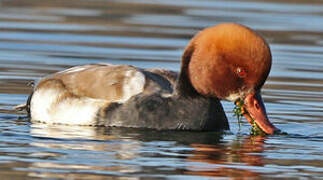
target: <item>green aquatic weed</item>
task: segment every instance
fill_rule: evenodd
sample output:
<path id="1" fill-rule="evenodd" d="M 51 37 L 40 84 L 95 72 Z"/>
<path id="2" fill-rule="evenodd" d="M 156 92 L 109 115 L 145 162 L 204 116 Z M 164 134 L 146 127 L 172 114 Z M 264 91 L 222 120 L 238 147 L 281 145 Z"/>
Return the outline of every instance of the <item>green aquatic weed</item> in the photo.
<path id="1" fill-rule="evenodd" d="M 265 136 L 266 134 L 255 122 L 251 117 L 252 121 L 252 126 L 250 134 L 256 136 Z"/>
<path id="2" fill-rule="evenodd" d="M 243 104 L 244 106 L 244 101 L 240 99 L 239 98 L 236 102 L 235 100 L 235 106 L 233 110 L 235 116 L 237 117 L 239 126 L 239 131 L 241 128 L 242 122 L 242 118 L 245 113 L 247 113 L 247 115 L 251 120 L 251 124 L 252 126 L 250 134 L 256 136 L 261 135 L 259 136 L 263 136 L 267 134 L 258 126 L 254 120 L 244 109 Z"/>
<path id="3" fill-rule="evenodd" d="M 242 119 L 244 111 L 243 109 L 244 101 L 240 99 L 239 98 L 236 102 L 235 100 L 235 106 L 233 110 L 234 114 L 234 116 L 236 116 L 238 120 L 239 127 L 239 131 L 241 129 Z"/>

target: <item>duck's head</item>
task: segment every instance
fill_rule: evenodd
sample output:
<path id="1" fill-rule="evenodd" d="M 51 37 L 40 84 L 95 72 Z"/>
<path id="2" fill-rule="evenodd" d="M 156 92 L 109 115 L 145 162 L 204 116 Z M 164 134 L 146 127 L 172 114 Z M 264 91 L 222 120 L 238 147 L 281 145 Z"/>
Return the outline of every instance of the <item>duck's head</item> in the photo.
<path id="1" fill-rule="evenodd" d="M 273 134 L 277 129 L 268 119 L 263 101 L 261 97 L 260 90 L 267 78 L 271 68 L 272 59 L 269 46 L 263 38 L 252 30 L 244 26 L 237 24 L 221 24 L 216 26 L 204 29 L 193 38 L 185 50 L 182 60 L 182 67 L 181 71 L 186 75 L 187 79 L 196 91 L 201 94 L 207 96 L 215 97 L 235 102 L 238 100 L 244 100 L 244 108 L 250 116 L 247 119 L 251 122 L 250 115 L 262 130 L 268 134 Z"/>

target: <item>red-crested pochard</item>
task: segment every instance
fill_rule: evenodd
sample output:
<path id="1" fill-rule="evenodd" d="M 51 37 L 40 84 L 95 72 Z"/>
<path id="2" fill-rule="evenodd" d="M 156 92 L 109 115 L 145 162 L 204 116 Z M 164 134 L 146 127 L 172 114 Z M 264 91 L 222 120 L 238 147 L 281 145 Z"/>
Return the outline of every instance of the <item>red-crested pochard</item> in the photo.
<path id="1" fill-rule="evenodd" d="M 33 121 L 56 124 L 107 126 L 143 128 L 149 128 L 161 130 L 229 130 L 228 121 L 222 106 L 219 100 L 227 100 L 235 102 L 243 99 L 246 117 L 250 122 L 254 121 L 266 134 L 273 134 L 279 131 L 268 119 L 260 91 L 270 71 L 272 58 L 269 46 L 261 36 L 243 25 L 228 23 L 204 29 L 193 37 L 183 53 L 180 73 L 159 69 L 144 69 L 127 65 L 93 64 L 74 67 L 51 75 L 40 80 L 27 102 L 27 109 Z"/>

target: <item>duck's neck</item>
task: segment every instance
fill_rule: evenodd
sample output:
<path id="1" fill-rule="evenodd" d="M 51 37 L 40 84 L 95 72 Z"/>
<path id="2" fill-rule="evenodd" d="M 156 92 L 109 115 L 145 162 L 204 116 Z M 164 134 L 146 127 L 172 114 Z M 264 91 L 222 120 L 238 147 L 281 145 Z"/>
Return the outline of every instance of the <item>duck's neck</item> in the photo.
<path id="1" fill-rule="evenodd" d="M 173 92 L 175 96 L 182 96 L 186 97 L 188 96 L 192 97 L 199 96 L 201 95 L 194 89 L 187 76 L 183 74 L 187 74 L 186 73 L 186 72 L 184 73 L 181 71 L 179 76 L 177 80 L 175 85 L 174 92 Z"/>
<path id="2" fill-rule="evenodd" d="M 172 108 L 174 110 L 177 118 L 174 118 L 180 120 L 180 126 L 176 127 L 176 129 L 186 128 L 190 129 L 199 130 L 229 130 L 229 125 L 225 113 L 219 99 L 215 97 L 210 97 L 204 96 L 197 92 L 191 83 L 188 71 L 190 62 L 194 49 L 193 43 L 191 43 L 185 50 L 182 57 L 181 68 L 179 75 L 174 88 L 172 101 L 174 101 Z M 180 108 L 184 113 L 177 112 Z M 185 116 L 188 115 L 188 117 Z"/>
<path id="3" fill-rule="evenodd" d="M 174 95 L 177 96 L 199 96 L 199 93 L 195 90 L 190 81 L 188 71 L 189 65 L 190 59 L 191 61 L 192 54 L 194 50 L 193 46 L 190 44 L 185 50 L 182 57 L 181 66 L 180 72 L 174 89 Z"/>

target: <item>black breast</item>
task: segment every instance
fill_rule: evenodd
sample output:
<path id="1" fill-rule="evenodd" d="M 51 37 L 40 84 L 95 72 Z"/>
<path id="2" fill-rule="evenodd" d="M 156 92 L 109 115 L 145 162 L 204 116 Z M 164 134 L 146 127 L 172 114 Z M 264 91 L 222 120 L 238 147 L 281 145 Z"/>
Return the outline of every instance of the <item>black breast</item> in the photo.
<path id="1" fill-rule="evenodd" d="M 123 127 L 144 128 L 163 130 L 219 130 L 228 130 L 229 128 L 228 122 L 222 107 L 218 99 L 214 98 L 209 98 L 201 96 L 189 97 L 174 96 L 166 97 L 162 97 L 161 93 L 151 94 L 152 95 L 142 94 L 136 95 L 123 104 L 113 103 L 104 109 L 102 114 L 98 119 L 98 125 Z"/>

